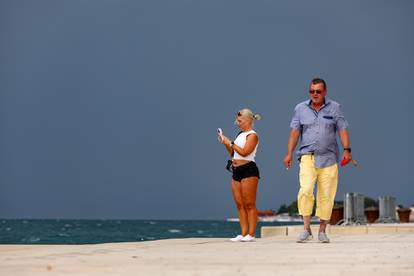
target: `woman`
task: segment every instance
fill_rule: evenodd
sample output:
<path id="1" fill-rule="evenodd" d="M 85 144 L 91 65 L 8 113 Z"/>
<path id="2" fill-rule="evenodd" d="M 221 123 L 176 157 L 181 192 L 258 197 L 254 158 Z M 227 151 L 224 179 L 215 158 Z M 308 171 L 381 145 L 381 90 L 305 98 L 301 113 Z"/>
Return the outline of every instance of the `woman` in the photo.
<path id="1" fill-rule="evenodd" d="M 236 242 L 240 241 L 249 242 L 255 240 L 255 230 L 257 222 L 256 196 L 257 188 L 260 176 L 258 168 L 255 162 L 255 157 L 258 145 L 258 136 L 253 129 L 253 120 L 260 120 L 260 116 L 254 113 L 249 109 L 242 109 L 237 113 L 237 117 L 235 123 L 241 131 L 233 142 L 227 137 L 221 134 L 220 135 L 221 142 L 232 157 L 232 168 L 233 172 L 232 179 L 232 192 L 237 207 L 241 230 L 240 234 L 230 240 Z"/>

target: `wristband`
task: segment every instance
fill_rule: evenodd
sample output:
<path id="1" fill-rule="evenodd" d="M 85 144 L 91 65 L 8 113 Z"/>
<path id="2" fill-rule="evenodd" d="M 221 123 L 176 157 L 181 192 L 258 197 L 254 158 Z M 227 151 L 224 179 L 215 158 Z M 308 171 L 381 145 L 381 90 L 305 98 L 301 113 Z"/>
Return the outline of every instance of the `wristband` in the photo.
<path id="1" fill-rule="evenodd" d="M 342 150 L 347 151 L 350 153 L 351 153 L 351 148 L 345 148 Z"/>

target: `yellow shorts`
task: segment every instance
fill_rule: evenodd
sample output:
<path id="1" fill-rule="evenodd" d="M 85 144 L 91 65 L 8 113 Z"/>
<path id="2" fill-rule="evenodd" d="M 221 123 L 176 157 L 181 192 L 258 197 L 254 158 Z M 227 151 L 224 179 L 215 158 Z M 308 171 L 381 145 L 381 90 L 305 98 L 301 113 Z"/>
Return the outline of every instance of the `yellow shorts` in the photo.
<path id="1" fill-rule="evenodd" d="M 317 193 L 316 216 L 323 220 L 330 220 L 335 197 L 337 189 L 338 177 L 338 165 L 336 164 L 323 168 L 315 168 L 315 159 L 313 155 L 302 155 L 300 163 L 300 189 L 297 197 L 299 214 L 303 216 L 309 216 L 312 214 L 314 203 L 314 187 L 317 182 Z"/>

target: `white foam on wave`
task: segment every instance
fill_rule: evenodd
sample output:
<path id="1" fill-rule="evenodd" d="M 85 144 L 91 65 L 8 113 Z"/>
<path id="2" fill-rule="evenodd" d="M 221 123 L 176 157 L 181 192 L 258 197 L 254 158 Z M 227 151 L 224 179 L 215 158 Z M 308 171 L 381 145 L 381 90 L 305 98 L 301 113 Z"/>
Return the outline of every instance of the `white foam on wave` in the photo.
<path id="1" fill-rule="evenodd" d="M 30 237 L 29 240 L 29 242 L 33 243 L 36 242 L 40 241 L 40 238 L 38 237 Z"/>
<path id="2" fill-rule="evenodd" d="M 173 233 L 178 233 L 183 232 L 181 230 L 177 229 L 169 229 L 168 232 Z"/>

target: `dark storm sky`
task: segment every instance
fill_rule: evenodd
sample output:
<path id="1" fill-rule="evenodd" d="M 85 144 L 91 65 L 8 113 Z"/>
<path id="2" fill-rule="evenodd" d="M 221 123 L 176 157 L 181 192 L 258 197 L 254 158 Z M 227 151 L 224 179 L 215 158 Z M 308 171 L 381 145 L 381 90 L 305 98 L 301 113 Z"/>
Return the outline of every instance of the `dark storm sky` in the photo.
<path id="1" fill-rule="evenodd" d="M 299 101 L 306 100 L 309 80 L 317 75 L 327 79 L 329 97 L 341 103 L 349 123 L 354 157 L 360 161 L 360 167 L 341 169 L 337 199 L 342 199 L 345 192 L 360 192 L 371 197 L 394 195 L 400 205 L 414 204 L 414 181 L 412 177 L 414 129 L 413 93 L 414 81 L 414 1 L 172 1 L 60 0 L 18 1 L 4 0 L 0 3 L 0 218 L 160 218 L 164 219 L 223 218 L 236 215 L 230 189 L 230 175 L 224 169 L 226 154 L 214 135 L 218 126 L 231 136 L 238 132 L 233 124 L 235 111 L 243 107 L 250 107 L 264 118 L 255 125 L 261 139 L 257 160 L 262 176 L 258 194 L 258 209 L 274 209 L 295 199 L 298 188 L 297 162 L 293 171 L 287 172 L 282 166 L 293 108 Z"/>

